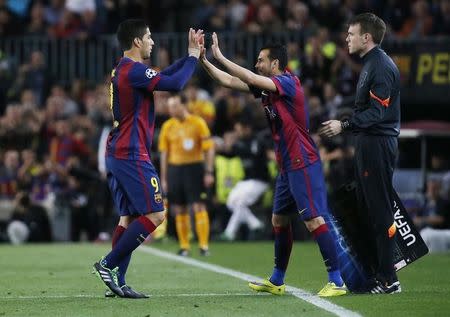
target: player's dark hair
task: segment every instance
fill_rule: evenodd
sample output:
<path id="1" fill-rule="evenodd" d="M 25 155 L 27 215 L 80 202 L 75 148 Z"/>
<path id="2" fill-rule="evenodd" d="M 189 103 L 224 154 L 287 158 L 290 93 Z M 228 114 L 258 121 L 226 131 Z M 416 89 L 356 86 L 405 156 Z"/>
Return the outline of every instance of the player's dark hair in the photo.
<path id="1" fill-rule="evenodd" d="M 117 32 L 117 38 L 119 42 L 120 46 L 122 50 L 127 50 L 131 49 L 134 38 L 140 38 L 141 40 L 146 33 L 148 26 L 143 19 L 127 19 L 119 24 Z"/>
<path id="2" fill-rule="evenodd" d="M 170 97 L 178 97 L 180 98 L 180 102 L 184 105 L 187 105 L 188 101 L 188 99 L 184 93 L 180 93 L 172 92 L 171 94 L 170 92 Z"/>
<path id="3" fill-rule="evenodd" d="M 288 56 L 286 47 L 284 45 L 276 43 L 269 43 L 271 44 L 267 44 L 260 49 L 262 50 L 266 49 L 270 51 L 268 56 L 271 61 L 277 59 L 279 62 L 279 70 L 283 71 L 286 69 L 288 60 Z"/>
<path id="4" fill-rule="evenodd" d="M 385 34 L 386 30 L 386 25 L 384 21 L 373 13 L 362 13 L 350 19 L 348 23 L 349 27 L 351 25 L 360 24 L 361 34 L 367 33 L 371 34 L 372 37 L 375 44 L 381 44 Z"/>

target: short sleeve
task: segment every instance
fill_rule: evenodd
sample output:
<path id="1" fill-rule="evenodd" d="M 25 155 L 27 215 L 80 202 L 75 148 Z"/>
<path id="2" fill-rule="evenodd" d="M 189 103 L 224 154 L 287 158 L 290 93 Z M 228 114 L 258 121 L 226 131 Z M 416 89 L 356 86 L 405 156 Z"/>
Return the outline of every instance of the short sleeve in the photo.
<path id="1" fill-rule="evenodd" d="M 296 84 L 293 76 L 289 76 L 285 74 L 271 77 L 271 79 L 274 83 L 277 88 L 277 94 L 281 96 L 294 96 L 295 92 Z"/>
<path id="2" fill-rule="evenodd" d="M 202 148 L 203 150 L 207 150 L 213 147 L 214 144 L 211 138 L 211 134 L 209 129 L 204 119 L 200 118 L 198 118 L 197 124 L 199 129 L 201 140 L 202 138 Z"/>
<path id="3" fill-rule="evenodd" d="M 158 142 L 158 148 L 159 152 L 167 152 L 168 150 L 167 132 L 168 128 L 168 124 L 167 122 L 162 125 L 161 131 L 159 135 Z"/>

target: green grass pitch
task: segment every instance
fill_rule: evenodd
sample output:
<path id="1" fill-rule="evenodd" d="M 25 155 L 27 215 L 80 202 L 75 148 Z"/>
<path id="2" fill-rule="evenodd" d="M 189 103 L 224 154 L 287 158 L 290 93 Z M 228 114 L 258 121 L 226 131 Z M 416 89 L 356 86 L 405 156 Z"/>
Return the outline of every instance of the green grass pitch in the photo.
<path id="1" fill-rule="evenodd" d="M 0 246 L 0 316 L 100 316 L 104 317 L 161 316 L 187 317 L 192 316 L 327 316 L 335 315 L 290 294 L 283 297 L 253 293 L 243 280 L 137 250 L 134 254 L 127 278 L 128 283 L 136 289 L 152 295 L 150 299 L 134 300 L 107 298 L 103 296 L 105 289 L 99 279 L 90 273 L 93 262 L 108 251 L 109 244 L 50 244 L 46 245 L 29 245 L 16 247 L 5 245 Z M 450 309 L 450 254 L 438 255 L 428 255 L 402 270 L 399 275 L 403 290 L 402 294 L 388 295 L 352 295 L 333 298 L 327 301 L 363 316 L 448 316 Z M 193 248 L 193 258 L 244 273 L 264 277 L 270 273 L 273 265 L 273 247 L 271 242 L 251 242 L 247 243 L 212 243 L 211 248 L 212 256 L 201 259 Z M 313 243 L 297 242 L 294 247 L 286 279 L 288 285 L 315 293 L 326 283 L 326 274 L 317 248 Z M 149 244 L 153 248 L 173 253 L 178 249 L 174 241 L 160 244 Z"/>

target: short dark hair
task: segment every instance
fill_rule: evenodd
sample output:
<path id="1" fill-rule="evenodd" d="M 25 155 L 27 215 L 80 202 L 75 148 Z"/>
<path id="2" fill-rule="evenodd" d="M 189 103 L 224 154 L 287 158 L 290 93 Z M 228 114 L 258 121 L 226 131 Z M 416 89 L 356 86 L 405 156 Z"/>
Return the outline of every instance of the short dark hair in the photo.
<path id="1" fill-rule="evenodd" d="M 373 13 L 362 13 L 350 19 L 347 25 L 352 25 L 359 24 L 361 29 L 361 34 L 367 33 L 371 34 L 372 37 L 375 44 L 381 44 L 385 34 L 386 30 L 386 25 L 384 21 Z"/>
<path id="2" fill-rule="evenodd" d="M 169 97 L 172 98 L 176 97 L 180 98 L 180 102 L 184 105 L 187 105 L 188 101 L 188 99 L 184 93 L 171 92 Z"/>
<path id="3" fill-rule="evenodd" d="M 265 50 L 265 49 L 269 50 L 269 54 L 268 56 L 271 61 L 277 59 L 279 62 L 279 69 L 283 71 L 286 69 L 288 60 L 288 56 L 286 47 L 284 45 L 276 43 L 269 43 L 262 47 L 260 51 Z"/>
<path id="4" fill-rule="evenodd" d="M 117 38 L 119 42 L 120 46 L 122 50 L 127 50 L 131 49 L 133 42 L 135 38 L 142 38 L 146 33 L 148 26 L 144 20 L 140 19 L 127 19 L 119 24 L 117 32 Z"/>

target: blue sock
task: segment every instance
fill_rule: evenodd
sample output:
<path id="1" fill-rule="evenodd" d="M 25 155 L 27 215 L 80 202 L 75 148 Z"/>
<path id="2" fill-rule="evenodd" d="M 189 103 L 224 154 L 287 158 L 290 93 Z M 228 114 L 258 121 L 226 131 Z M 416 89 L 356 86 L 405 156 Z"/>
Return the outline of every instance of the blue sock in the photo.
<path id="1" fill-rule="evenodd" d="M 119 263 L 118 282 L 120 287 L 121 286 L 126 285 L 126 283 L 125 278 L 128 266 L 130 262 L 131 256 L 131 254 L 127 256 Z M 126 230 L 126 228 L 120 225 L 118 225 L 115 230 L 112 237 L 112 249 L 113 249 L 123 234 Z"/>
<path id="2" fill-rule="evenodd" d="M 270 278 L 270 282 L 276 285 L 280 285 L 284 284 L 284 279 L 288 264 L 292 248 L 293 240 L 291 226 L 290 224 L 285 227 L 274 227 L 275 241 L 274 245 L 275 261 L 275 265 L 272 276 Z"/>
<path id="3" fill-rule="evenodd" d="M 127 256 L 131 256 L 131 253 L 145 240 L 148 235 L 156 229 L 156 226 L 149 219 L 144 216 L 140 216 L 129 225 L 127 229 L 122 235 L 117 243 L 111 252 L 106 256 L 102 262 L 102 264 L 111 269 L 117 267 L 121 261 L 126 259 Z"/>
<path id="4" fill-rule="evenodd" d="M 329 281 L 333 282 L 337 285 L 335 286 L 342 286 L 344 283 L 341 276 L 340 271 L 341 270 L 336 270 L 334 271 L 329 271 L 328 273 L 328 277 Z"/>
<path id="5" fill-rule="evenodd" d="M 326 268 L 328 272 L 329 281 L 334 282 L 338 286 L 342 286 L 343 282 L 338 265 L 338 261 L 336 248 L 335 243 L 329 230 L 327 224 L 322 224 L 312 232 L 313 235 L 319 246 Z"/>
<path id="6" fill-rule="evenodd" d="M 121 286 L 126 285 L 125 277 L 127 269 L 131 259 L 131 254 L 129 254 L 129 255 L 122 259 L 120 262 L 118 266 L 119 268 L 118 281 L 118 285 Z"/>
<path id="7" fill-rule="evenodd" d="M 273 284 L 278 286 L 284 284 L 285 271 L 283 271 L 275 267 L 273 270 L 272 276 L 270 278 L 270 282 Z"/>

